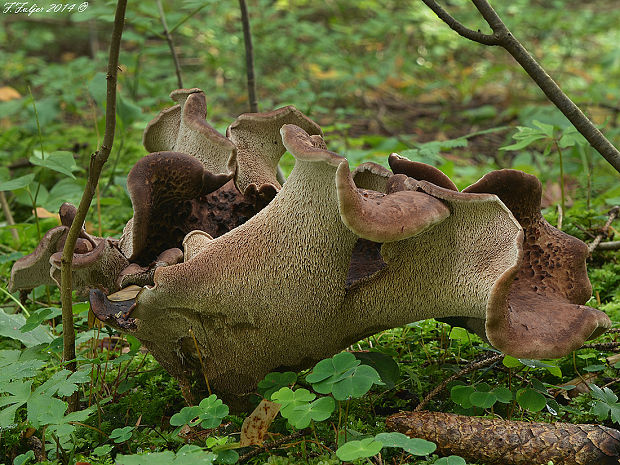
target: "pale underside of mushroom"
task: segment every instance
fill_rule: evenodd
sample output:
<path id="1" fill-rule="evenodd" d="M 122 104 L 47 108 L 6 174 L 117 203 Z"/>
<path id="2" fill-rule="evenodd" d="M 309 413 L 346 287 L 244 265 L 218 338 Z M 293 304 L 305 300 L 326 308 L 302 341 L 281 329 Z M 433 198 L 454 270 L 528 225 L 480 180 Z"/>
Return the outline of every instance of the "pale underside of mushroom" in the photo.
<path id="1" fill-rule="evenodd" d="M 79 284 L 91 290 L 91 308 L 99 318 L 138 337 L 164 367 L 184 385 L 198 393 L 205 373 L 213 389 L 235 404 L 246 397 L 268 371 L 304 368 L 377 331 L 428 318 L 445 318 L 476 331 L 502 351 L 518 357 L 543 358 L 563 356 L 611 326 L 603 312 L 583 306 L 591 291 L 585 270 L 585 244 L 546 223 L 540 213 L 540 184 L 535 177 L 512 170 L 494 171 L 460 193 L 447 176 L 431 166 L 392 155 L 389 160 L 392 171 L 370 162 L 350 171 L 347 159 L 327 150 L 318 126 L 292 107 L 261 114 L 241 115 L 223 137 L 205 123 L 204 95 L 197 89 L 180 89 L 171 95 L 179 104 L 160 113 L 145 130 L 145 147 L 155 152 L 141 159 L 129 173 L 128 184 L 135 215 L 128 223 L 120 243 L 96 238 L 91 250 L 110 249 L 125 261 L 103 258 Z M 64 225 L 49 231 L 35 252 L 14 264 L 12 289 L 34 287 L 54 270 Z M 286 149 L 296 158 L 295 167 L 283 186 L 277 181 L 277 164 Z M 75 274 L 83 263 L 93 263 L 74 257 Z M 121 287 L 127 290 L 106 298 Z M 196 351 L 194 337 L 205 365 Z"/>

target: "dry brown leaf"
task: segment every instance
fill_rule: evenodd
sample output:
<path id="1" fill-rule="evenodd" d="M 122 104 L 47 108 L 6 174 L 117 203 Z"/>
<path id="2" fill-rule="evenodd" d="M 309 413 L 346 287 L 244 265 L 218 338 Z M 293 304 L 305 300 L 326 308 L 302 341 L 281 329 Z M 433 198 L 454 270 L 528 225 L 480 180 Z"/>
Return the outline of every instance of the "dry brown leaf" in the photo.
<path id="1" fill-rule="evenodd" d="M 40 218 L 56 218 L 60 225 L 60 217 L 58 213 L 54 213 L 50 212 L 44 208 L 42 207 L 37 207 L 36 209 L 36 213 L 39 219 Z"/>
<path id="2" fill-rule="evenodd" d="M 267 400 L 262 400 L 256 409 L 247 417 L 243 423 L 241 431 L 240 447 L 246 447 L 252 445 L 262 445 L 266 434 L 269 427 L 280 410 L 280 404 L 275 403 Z"/>
<path id="3" fill-rule="evenodd" d="M 0 102 L 4 102 L 12 100 L 21 98 L 22 97 L 18 91 L 11 87 L 7 86 L 2 86 L 4 87 L 0 87 Z"/>

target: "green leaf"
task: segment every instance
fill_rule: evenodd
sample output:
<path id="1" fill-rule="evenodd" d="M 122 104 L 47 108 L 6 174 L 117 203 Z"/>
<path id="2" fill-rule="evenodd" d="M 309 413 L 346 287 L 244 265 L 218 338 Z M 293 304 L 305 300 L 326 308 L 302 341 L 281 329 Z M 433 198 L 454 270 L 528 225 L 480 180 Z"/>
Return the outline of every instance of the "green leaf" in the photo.
<path id="1" fill-rule="evenodd" d="M 124 128 L 126 129 L 135 121 L 141 117 L 142 113 L 142 109 L 136 105 L 132 102 L 119 96 L 117 108 L 117 113 L 120 120 Z"/>
<path id="2" fill-rule="evenodd" d="M 226 465 L 231 465 L 235 463 L 239 460 L 239 455 L 237 451 L 228 449 L 229 450 L 225 450 L 217 451 L 216 454 L 217 455 L 216 460 L 217 463 L 222 463 Z"/>
<path id="3" fill-rule="evenodd" d="M 394 432 L 390 433 L 380 433 L 375 436 L 375 439 L 383 444 L 383 447 L 396 447 L 401 448 L 406 452 L 413 455 L 424 456 L 432 454 L 436 449 L 436 445 L 432 442 L 417 438 L 411 438 L 401 433 Z"/>
<path id="4" fill-rule="evenodd" d="M 611 389 L 607 387 L 601 388 L 594 384 L 589 384 L 589 386 L 592 391 L 592 396 L 596 399 L 608 404 L 615 404 L 618 400 L 617 396 Z"/>
<path id="5" fill-rule="evenodd" d="M 349 398 L 359 398 L 365 395 L 371 388 L 373 384 L 384 384 L 375 369 L 367 365 L 362 365 L 352 370 L 349 376 L 337 382 L 332 385 L 332 394 L 336 400 L 345 400 Z"/>
<path id="6" fill-rule="evenodd" d="M 41 308 L 32 312 L 28 318 L 26 319 L 26 323 L 20 329 L 21 332 L 24 333 L 32 330 L 39 326 L 43 322 L 53 318 L 61 314 L 62 313 L 61 309 L 55 308 Z"/>
<path id="7" fill-rule="evenodd" d="M 3 180 L 5 179 L 0 180 L 0 191 L 10 191 L 19 189 L 28 186 L 34 180 L 35 174 L 31 173 L 20 177 L 8 180 Z"/>
<path id="8" fill-rule="evenodd" d="M 360 365 L 360 360 L 357 360 L 354 355 L 348 352 L 343 352 L 336 355 L 330 359 L 326 359 L 320 362 L 314 367 L 313 372 L 306 377 L 306 380 L 313 384 L 314 391 L 324 394 L 328 394 L 332 393 L 337 400 L 344 400 L 351 397 L 360 397 L 367 393 L 373 384 L 383 384 L 376 370 L 370 366 L 366 365 Z"/>
<path id="9" fill-rule="evenodd" d="M 282 373 L 278 372 L 268 373 L 263 380 L 258 383 L 258 392 L 263 395 L 266 399 L 270 400 L 272 394 L 283 387 L 292 386 L 297 380 L 297 374 L 291 371 Z"/>
<path id="10" fill-rule="evenodd" d="M 308 404 L 316 398 L 316 395 L 307 390 L 302 388 L 294 391 L 287 387 L 284 387 L 272 394 L 272 401 L 280 404 L 281 406 L 280 412 L 283 417 L 287 419 L 294 418 L 295 416 L 294 410 L 298 407 Z"/>
<path id="11" fill-rule="evenodd" d="M 476 406 L 484 409 L 492 407 L 496 403 L 497 399 L 496 395 L 492 392 L 483 392 L 477 391 L 470 394 L 470 401 L 473 406 Z"/>
<path id="12" fill-rule="evenodd" d="M 180 412 L 173 415 L 170 419 L 170 424 L 173 426 L 183 426 L 185 425 L 194 426 L 200 422 L 196 419 L 202 411 L 201 407 L 195 406 L 191 406 L 189 407 L 183 407 Z"/>
<path id="13" fill-rule="evenodd" d="M 51 342 L 54 338 L 44 328 L 40 327 L 26 333 L 22 333 L 19 328 L 23 327 L 26 322 L 25 317 L 21 314 L 14 314 L 12 315 L 5 313 L 3 309 L 0 309 L 0 336 L 2 336 L 18 340 L 23 343 L 26 347 L 30 347 L 45 343 Z"/>
<path id="14" fill-rule="evenodd" d="M 610 411 L 611 410 L 609 405 L 603 402 L 598 401 L 593 404 L 591 412 L 594 415 L 601 421 L 602 421 L 608 418 Z"/>
<path id="15" fill-rule="evenodd" d="M 10 406 L 0 410 L 0 427 L 6 428 L 13 424 L 16 411 L 27 402 L 31 395 L 31 388 L 33 381 L 30 380 L 25 382 L 17 381 L 10 383 L 4 386 L 3 392 L 9 394 L 9 396 L 0 397 L 0 407 Z"/>
<path id="16" fill-rule="evenodd" d="M 620 404 L 615 404 L 610 406 L 610 408 L 611 418 L 613 422 L 620 424 Z"/>
<path id="17" fill-rule="evenodd" d="M 595 372 L 602 371 L 606 368 L 605 365 L 601 364 L 594 364 L 583 368 L 584 371 L 589 372 Z"/>
<path id="18" fill-rule="evenodd" d="M 217 399 L 217 395 L 213 394 L 202 400 L 199 405 L 201 412 L 199 415 L 199 419 L 202 427 L 206 429 L 215 428 L 221 424 L 223 418 L 229 414 L 229 407 L 223 403 L 221 399 Z"/>
<path id="19" fill-rule="evenodd" d="M 38 372 L 45 364 L 45 362 L 38 360 L 28 360 L 26 361 L 16 361 L 4 366 L 0 363 L 0 393 L 3 384 L 8 381 L 19 380 L 36 376 Z"/>
<path id="20" fill-rule="evenodd" d="M 105 73 L 99 72 L 93 78 L 90 82 L 88 86 L 88 90 L 96 104 L 103 108 L 105 107 L 106 98 L 107 94 L 107 82 Z"/>
<path id="21" fill-rule="evenodd" d="M 122 428 L 116 428 L 110 433 L 109 438 L 114 440 L 117 444 L 125 442 L 131 438 L 133 431 L 136 428 L 132 426 L 127 426 Z"/>
<path id="22" fill-rule="evenodd" d="M 492 391 L 495 395 L 498 401 L 504 403 L 510 403 L 513 399 L 513 392 L 509 389 L 505 387 L 501 386 L 498 386 Z"/>
<path id="23" fill-rule="evenodd" d="M 519 405 L 523 408 L 530 411 L 535 412 L 542 410 L 546 404 L 546 400 L 545 396 L 536 390 L 529 388 L 523 388 L 518 391 L 516 398 Z"/>
<path id="24" fill-rule="evenodd" d="M 522 367 L 523 363 L 518 359 L 508 355 L 505 355 L 502 364 L 508 368 L 515 368 Z"/>
<path id="25" fill-rule="evenodd" d="M 55 171 L 75 179 L 75 177 L 72 172 L 78 168 L 72 153 L 65 151 L 57 151 L 42 155 L 41 151 L 35 150 L 29 160 L 34 165 L 41 166 Z"/>
<path id="26" fill-rule="evenodd" d="M 38 395 L 34 394 L 29 399 L 27 405 L 27 418 L 35 428 L 45 425 L 60 423 L 68 407 L 68 404 L 60 399 L 43 395 Z"/>
<path id="27" fill-rule="evenodd" d="M 449 339 L 458 341 L 463 343 L 467 343 L 471 340 L 470 339 L 469 335 L 466 329 L 459 327 L 454 326 L 451 330 L 449 335 Z"/>
<path id="28" fill-rule="evenodd" d="M 172 463 L 175 465 L 211 465 L 217 457 L 213 452 L 206 451 L 195 445 L 186 444 L 177 451 L 175 459 Z M 238 458 L 237 452 L 232 450 L 224 452 L 230 452 Z M 221 462 L 232 464 L 236 462 L 236 460 L 231 462 Z M 218 453 L 217 458 L 220 459 L 220 455 Z"/>
<path id="29" fill-rule="evenodd" d="M 171 451 L 148 453 L 140 455 L 132 455 L 126 456 L 121 454 L 117 455 L 115 460 L 117 465 L 169 465 L 175 462 L 175 453 Z"/>
<path id="30" fill-rule="evenodd" d="M 391 356 L 388 355 L 381 352 L 376 352 L 372 351 L 370 352 L 357 352 L 354 354 L 356 358 L 362 362 L 362 364 L 370 366 L 376 370 L 381 379 L 388 389 L 392 389 L 396 384 L 400 378 L 400 369 L 398 365 Z"/>
<path id="31" fill-rule="evenodd" d="M 26 452 L 26 453 L 18 455 L 13 461 L 13 465 L 22 465 L 35 458 L 34 451 L 30 450 Z"/>
<path id="32" fill-rule="evenodd" d="M 40 204 L 49 211 L 58 211 L 63 202 L 68 202 L 74 204 L 79 204 L 84 188 L 83 181 L 69 178 L 62 179 L 53 186 L 49 192 L 46 198 L 39 201 Z"/>
<path id="33" fill-rule="evenodd" d="M 73 372 L 65 369 L 56 373 L 44 383 L 35 390 L 35 394 L 51 396 L 57 394 L 60 396 L 68 396 L 74 393 L 78 388 L 77 384 L 82 384 L 90 381 L 90 373 L 84 370 Z"/>
<path id="34" fill-rule="evenodd" d="M 371 457 L 379 453 L 383 446 L 382 443 L 372 438 L 369 438 L 358 441 L 351 441 L 344 444 L 336 450 L 336 454 L 339 459 L 343 461 L 351 461 L 363 458 Z"/>
<path id="35" fill-rule="evenodd" d="M 330 417 L 335 408 L 335 402 L 333 397 L 322 397 L 310 403 L 304 403 L 286 411 L 288 416 L 282 415 L 288 419 L 292 426 L 298 429 L 302 429 L 308 427 L 311 421 L 322 421 Z"/>
<path id="36" fill-rule="evenodd" d="M 470 399 L 472 394 L 475 392 L 475 388 L 471 386 L 463 385 L 457 385 L 452 387 L 450 396 L 453 401 L 464 408 L 467 409 L 473 407 Z"/>
<path id="37" fill-rule="evenodd" d="M 104 444 L 106 445 L 99 446 L 94 449 L 92 453 L 94 455 L 98 457 L 102 457 L 103 456 L 108 455 L 113 448 L 115 446 L 113 446 L 109 444 Z"/>
<path id="38" fill-rule="evenodd" d="M 467 462 L 462 458 L 458 456 L 452 455 L 450 456 L 441 458 L 435 462 L 433 463 L 436 465 L 467 465 Z"/>

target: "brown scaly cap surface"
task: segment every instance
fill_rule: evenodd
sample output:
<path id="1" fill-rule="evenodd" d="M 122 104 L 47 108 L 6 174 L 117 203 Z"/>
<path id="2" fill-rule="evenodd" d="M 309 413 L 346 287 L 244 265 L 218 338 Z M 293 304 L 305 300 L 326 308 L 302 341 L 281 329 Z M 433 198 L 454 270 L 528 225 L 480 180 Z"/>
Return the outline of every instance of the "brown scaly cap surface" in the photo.
<path id="1" fill-rule="evenodd" d="M 524 234 L 522 264 L 507 296 L 507 301 L 490 302 L 486 323 L 487 337 L 494 346 L 505 352 L 517 357 L 530 358 L 553 358 L 565 355 L 578 348 L 588 339 L 599 335 L 611 326 L 611 321 L 604 313 L 583 305 L 591 296 L 591 289 L 586 270 L 587 246 L 581 241 L 560 231 L 549 224 L 540 214 L 541 184 L 536 177 L 514 170 L 498 170 L 490 173 L 463 191 L 469 193 L 482 192 L 496 194 L 512 212 L 523 228 Z"/>
<path id="2" fill-rule="evenodd" d="M 227 136 L 237 147 L 237 157 L 238 167 L 235 182 L 240 192 L 244 193 L 250 184 L 254 184 L 258 190 L 264 184 L 270 184 L 279 190 L 281 186 L 276 177 L 279 160 L 286 150 L 280 136 L 280 130 L 284 124 L 292 124 L 298 126 L 311 135 L 322 135 L 321 128 L 292 105 L 268 112 L 242 114 L 229 126 L 226 132 Z"/>

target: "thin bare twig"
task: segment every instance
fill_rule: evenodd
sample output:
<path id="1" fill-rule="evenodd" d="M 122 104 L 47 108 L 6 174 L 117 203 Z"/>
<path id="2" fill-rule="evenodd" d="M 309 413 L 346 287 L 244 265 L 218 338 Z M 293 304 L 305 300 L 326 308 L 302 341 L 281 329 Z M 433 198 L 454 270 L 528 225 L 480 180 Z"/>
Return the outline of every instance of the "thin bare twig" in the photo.
<path id="1" fill-rule="evenodd" d="M 472 2 L 489 25 L 493 31 L 492 35 L 480 33 L 467 28 L 450 15 L 434 0 L 421 0 L 445 23 L 462 36 L 484 45 L 495 46 L 500 46 L 510 53 L 544 93 L 588 141 L 616 170 L 620 173 L 620 152 L 598 129 L 585 115 L 581 110 L 562 90 L 518 40 L 513 35 L 492 7 L 487 0 L 472 0 Z"/>
<path id="2" fill-rule="evenodd" d="M 114 140 L 116 117 L 116 92 L 119 52 L 124 23 L 127 0 L 118 0 L 115 16 L 109 53 L 109 59 L 107 69 L 107 100 L 104 137 L 101 147 L 91 155 L 87 183 L 74 219 L 69 230 L 63 250 L 61 261 L 61 290 L 63 337 L 63 359 L 71 362 L 66 366 L 70 371 L 75 371 L 77 367 L 75 360 L 75 337 L 72 304 L 72 258 L 75 245 L 95 193 L 101 171 L 109 156 Z M 78 406 L 78 396 L 74 394 L 69 400 L 69 412 L 75 411 Z"/>
<path id="3" fill-rule="evenodd" d="M 598 235 L 594 238 L 593 242 L 588 245 L 588 250 L 590 254 L 598 247 L 602 246 L 601 241 L 602 239 L 607 236 L 612 223 L 617 218 L 620 213 L 620 206 L 615 206 L 608 212 L 608 218 L 605 224 Z"/>
<path id="4" fill-rule="evenodd" d="M 290 441 L 298 438 L 304 436 L 308 432 L 305 430 L 301 430 L 295 432 L 290 435 L 281 438 L 277 440 L 270 443 L 264 444 L 263 448 L 256 448 L 250 451 L 243 455 L 239 459 L 239 464 L 267 450 L 277 448 L 286 443 Z"/>
<path id="5" fill-rule="evenodd" d="M 598 250 L 607 250 L 605 251 L 612 250 L 620 250 L 620 241 L 611 241 L 609 242 L 601 242 L 597 247 Z"/>
<path id="6" fill-rule="evenodd" d="M 178 88 L 183 88 L 183 84 L 180 65 L 172 37 L 172 36 L 168 28 L 166 19 L 161 0 L 157 0 L 157 4 L 159 12 L 160 20 L 162 24 L 164 31 L 164 35 L 170 49 L 174 64 L 177 77 Z"/>
<path id="7" fill-rule="evenodd" d="M 258 112 L 258 104 L 256 90 L 256 83 L 254 69 L 254 61 L 252 39 L 249 16 L 245 0 L 239 0 L 244 37 L 246 57 L 246 62 L 247 82 L 250 111 L 254 113 Z"/>
<path id="8" fill-rule="evenodd" d="M 444 390 L 449 383 L 467 374 L 495 363 L 503 359 L 504 354 L 497 354 L 479 361 L 475 361 L 470 363 L 457 373 L 447 378 L 437 386 L 415 407 L 414 411 L 422 411 L 430 401 L 438 394 Z"/>
<path id="9" fill-rule="evenodd" d="M 0 204 L 1 202 L 3 212 L 5 216 L 6 221 L 9 226 L 15 225 L 15 223 L 11 212 L 10 207 L 6 198 L 4 191 L 0 191 Z M 19 234 L 15 228 L 10 228 L 14 241 L 17 244 L 19 241 Z"/>

